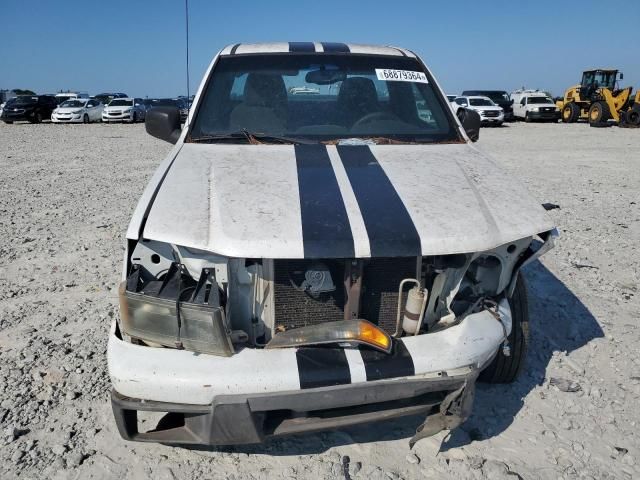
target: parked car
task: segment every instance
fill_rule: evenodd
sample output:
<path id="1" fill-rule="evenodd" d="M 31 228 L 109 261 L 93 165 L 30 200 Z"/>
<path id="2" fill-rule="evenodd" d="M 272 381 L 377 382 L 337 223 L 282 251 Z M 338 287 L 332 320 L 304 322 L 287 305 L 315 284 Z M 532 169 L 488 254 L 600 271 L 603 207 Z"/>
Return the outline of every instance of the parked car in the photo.
<path id="1" fill-rule="evenodd" d="M 102 112 L 104 107 L 97 99 L 81 98 L 77 98 L 67 100 L 58 106 L 52 113 L 51 117 L 52 123 L 81 123 L 100 122 L 102 117 Z"/>
<path id="2" fill-rule="evenodd" d="M 94 96 L 92 97 L 95 99 L 99 101 L 104 105 L 107 105 L 112 100 L 116 98 L 128 98 L 128 95 L 124 93 L 101 93 Z"/>
<path id="3" fill-rule="evenodd" d="M 511 95 L 513 102 L 514 117 L 528 122 L 537 120 L 544 121 L 557 122 L 560 118 L 561 114 L 560 110 L 555 103 L 553 99 L 548 96 L 548 94 L 539 90 L 516 90 Z"/>
<path id="4" fill-rule="evenodd" d="M 461 108 L 471 109 L 477 112 L 480 116 L 482 125 L 502 126 L 504 119 L 504 114 L 503 109 L 495 104 L 490 98 L 482 96 L 460 96 L 455 99 L 455 103 Z"/>
<path id="5" fill-rule="evenodd" d="M 496 90 L 466 90 L 462 92 L 461 96 L 482 96 L 490 98 L 494 103 L 502 108 L 504 113 L 504 120 L 509 121 L 513 120 L 513 103 L 509 95 L 506 91 Z"/>
<path id="6" fill-rule="evenodd" d="M 55 97 L 46 95 L 37 95 L 33 96 L 29 95 L 22 96 L 15 97 L 6 103 L 0 119 L 9 125 L 15 121 L 28 121 L 31 123 L 40 123 L 45 120 L 49 120 L 53 110 L 57 105 Z"/>
<path id="7" fill-rule="evenodd" d="M 192 122 L 183 128 L 177 107 L 156 107 L 149 110 L 145 127 L 150 134 L 175 145 L 143 191 L 128 228 L 120 288 L 120 317 L 111 325 L 107 353 L 113 412 L 122 438 L 171 444 L 252 444 L 268 438 L 420 413 L 428 417 L 412 441 L 458 426 L 470 413 L 477 376 L 496 382 L 512 382 L 524 361 L 528 316 L 525 286 L 519 270 L 551 247 L 557 232 L 542 206 L 492 160 L 468 144 L 478 138 L 480 118 L 473 110 L 462 110 L 459 123 L 430 71 L 411 51 L 397 48 L 330 43 L 264 43 L 227 46 L 214 58 L 194 103 Z M 329 94 L 294 98 L 285 87 L 291 79 L 296 84 L 335 86 Z M 141 431 L 136 417 L 141 410 L 164 413 L 156 426 Z"/>
<path id="8" fill-rule="evenodd" d="M 148 108 L 159 107 L 177 107 L 180 114 L 180 118 L 182 123 L 186 122 L 189 113 L 189 109 L 186 98 L 164 98 L 162 99 L 152 99 L 149 103 Z"/>
<path id="9" fill-rule="evenodd" d="M 107 123 L 112 122 L 127 122 L 134 123 L 140 121 L 144 121 L 146 114 L 146 109 L 141 98 L 117 98 L 112 100 L 109 104 L 105 106 L 102 112 L 102 121 Z"/>

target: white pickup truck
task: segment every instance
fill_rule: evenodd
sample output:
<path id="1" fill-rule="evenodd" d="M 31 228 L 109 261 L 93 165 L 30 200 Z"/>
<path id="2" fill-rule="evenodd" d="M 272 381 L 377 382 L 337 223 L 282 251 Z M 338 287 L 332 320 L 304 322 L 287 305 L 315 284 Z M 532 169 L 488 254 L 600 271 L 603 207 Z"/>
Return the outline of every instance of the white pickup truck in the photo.
<path id="1" fill-rule="evenodd" d="M 546 93 L 539 90 L 518 90 L 511 93 L 511 98 L 513 101 L 513 114 L 516 119 L 521 119 L 526 122 L 537 121 L 535 120 L 544 121 L 557 122 L 560 118 L 560 111 L 553 100 Z"/>
<path id="2" fill-rule="evenodd" d="M 524 360 L 528 317 L 526 291 L 519 269 L 551 247 L 556 229 L 541 205 L 494 162 L 470 143 L 478 138 L 480 115 L 462 107 L 456 116 L 431 72 L 413 52 L 402 48 L 322 42 L 229 45 L 215 57 L 201 85 L 184 128 L 177 107 L 152 107 L 145 120 L 149 134 L 175 144 L 142 193 L 128 230 L 120 289 L 120 316 L 110 327 L 108 353 L 113 409 L 119 431 L 125 439 L 176 444 L 236 444 L 260 442 L 269 437 L 337 428 L 364 422 L 418 414 L 427 417 L 413 441 L 458 425 L 469 416 L 477 377 L 494 382 L 513 382 Z M 136 417 L 141 410 L 165 414 L 152 430 L 141 429 Z M 293 95 L 289 88 L 303 84 L 321 91 L 313 95 Z"/>

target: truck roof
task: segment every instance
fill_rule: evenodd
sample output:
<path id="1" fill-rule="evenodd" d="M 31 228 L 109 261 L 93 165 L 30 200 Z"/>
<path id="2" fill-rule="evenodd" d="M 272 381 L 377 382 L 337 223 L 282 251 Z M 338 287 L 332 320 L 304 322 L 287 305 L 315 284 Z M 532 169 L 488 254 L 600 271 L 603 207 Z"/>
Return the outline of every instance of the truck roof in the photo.
<path id="1" fill-rule="evenodd" d="M 228 45 L 219 53 L 224 56 L 234 55 L 249 54 L 290 53 L 330 53 L 353 54 L 363 54 L 393 56 L 405 56 L 415 58 L 415 54 L 409 50 L 397 47 L 359 44 L 328 42 L 274 42 L 270 43 L 239 43 Z"/>

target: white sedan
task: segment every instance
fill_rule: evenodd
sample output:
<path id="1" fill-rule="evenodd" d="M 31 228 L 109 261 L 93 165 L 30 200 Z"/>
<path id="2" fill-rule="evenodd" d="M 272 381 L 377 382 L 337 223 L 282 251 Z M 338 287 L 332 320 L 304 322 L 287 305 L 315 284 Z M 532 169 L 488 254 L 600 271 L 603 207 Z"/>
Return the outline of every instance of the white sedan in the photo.
<path id="1" fill-rule="evenodd" d="M 102 113 L 102 122 L 128 122 L 133 123 L 145 120 L 146 111 L 142 98 L 115 98 L 105 107 Z"/>
<path id="2" fill-rule="evenodd" d="M 98 100 L 85 98 L 76 98 L 67 100 L 62 103 L 52 112 L 51 119 L 53 123 L 82 123 L 99 122 L 102 116 L 103 106 Z"/>

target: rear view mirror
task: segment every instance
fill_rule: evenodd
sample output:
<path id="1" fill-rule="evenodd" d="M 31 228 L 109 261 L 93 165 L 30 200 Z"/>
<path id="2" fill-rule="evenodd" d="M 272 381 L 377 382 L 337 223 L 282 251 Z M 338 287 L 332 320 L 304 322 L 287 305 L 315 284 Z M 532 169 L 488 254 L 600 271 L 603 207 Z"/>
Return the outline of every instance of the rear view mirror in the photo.
<path id="1" fill-rule="evenodd" d="M 346 74 L 344 71 L 333 69 L 320 69 L 318 70 L 309 71 L 305 76 L 305 81 L 309 83 L 321 85 L 326 85 L 335 83 L 346 80 Z"/>
<path id="2" fill-rule="evenodd" d="M 177 107 L 154 107 L 148 111 L 145 117 L 145 126 L 147 133 L 159 139 L 175 144 L 180 136 L 181 132 L 180 114 Z"/>
<path id="3" fill-rule="evenodd" d="M 481 120 L 480 115 L 475 111 L 470 109 L 462 108 L 457 111 L 457 116 L 461 123 L 467 135 L 472 142 L 478 141 L 479 137 L 479 133 L 481 124 Z"/>

